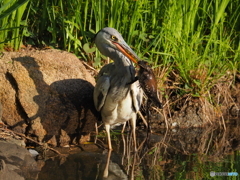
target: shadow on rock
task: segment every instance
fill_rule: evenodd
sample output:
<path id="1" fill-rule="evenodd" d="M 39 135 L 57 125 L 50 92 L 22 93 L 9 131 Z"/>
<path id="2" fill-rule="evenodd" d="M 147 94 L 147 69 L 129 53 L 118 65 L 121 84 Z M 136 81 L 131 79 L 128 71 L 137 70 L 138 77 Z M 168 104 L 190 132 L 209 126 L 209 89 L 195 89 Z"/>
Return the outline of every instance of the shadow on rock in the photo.
<path id="1" fill-rule="evenodd" d="M 30 86 L 18 87 L 19 99 L 23 110 L 25 111 L 29 118 L 28 123 L 29 126 L 28 133 L 32 134 L 37 136 L 39 141 L 47 141 L 55 135 L 58 141 L 62 132 L 62 130 L 73 139 L 73 138 L 82 134 L 86 134 L 94 130 L 94 124 L 96 120 L 97 113 L 94 107 L 93 100 L 93 92 L 94 86 L 89 82 L 87 80 L 75 78 L 68 79 L 68 75 L 63 76 L 63 72 L 61 72 L 62 77 L 60 78 L 51 76 L 54 80 L 48 80 L 49 76 L 46 75 L 47 67 L 45 66 L 44 72 L 40 63 L 35 61 L 34 57 L 20 57 L 12 59 L 20 63 L 28 72 L 30 79 L 24 83 Z M 64 138 L 68 140 L 59 145 L 63 146 L 70 143 L 70 138 Z M 62 69 L 55 69 L 56 73 Z M 53 84 L 46 83 L 47 80 Z M 61 79 L 57 81 L 54 81 L 55 79 Z M 22 83 L 18 82 L 18 86 Z"/>

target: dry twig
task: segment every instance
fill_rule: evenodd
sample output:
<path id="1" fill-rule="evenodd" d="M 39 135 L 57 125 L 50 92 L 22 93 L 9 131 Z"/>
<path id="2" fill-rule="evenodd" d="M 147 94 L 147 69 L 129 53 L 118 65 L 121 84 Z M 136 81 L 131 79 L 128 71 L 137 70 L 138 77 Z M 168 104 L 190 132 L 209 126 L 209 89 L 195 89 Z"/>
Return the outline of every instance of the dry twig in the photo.
<path id="1" fill-rule="evenodd" d="M 42 143 L 41 143 L 31 138 L 25 136 L 24 134 L 15 132 L 9 129 L 5 128 L 0 128 L 0 130 L 9 132 L 22 137 L 23 138 L 24 138 L 37 144 L 41 146 L 44 146 L 46 144 Z M 52 148 L 47 146 L 47 149 L 49 149 L 58 154 L 60 155 L 62 154 L 58 151 Z"/>

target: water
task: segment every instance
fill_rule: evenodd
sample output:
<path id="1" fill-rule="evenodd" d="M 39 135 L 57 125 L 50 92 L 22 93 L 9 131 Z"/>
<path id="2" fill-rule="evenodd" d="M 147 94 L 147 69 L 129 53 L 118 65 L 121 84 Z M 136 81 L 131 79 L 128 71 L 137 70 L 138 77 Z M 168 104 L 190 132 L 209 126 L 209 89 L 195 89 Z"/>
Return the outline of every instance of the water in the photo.
<path id="1" fill-rule="evenodd" d="M 66 155 L 68 156 L 50 158 L 43 163 L 42 169 L 38 176 L 38 180 L 91 180 L 106 179 L 111 180 L 126 179 L 143 180 L 182 179 L 240 179 L 240 134 L 239 127 L 228 127 L 226 131 L 222 129 L 204 128 L 180 129 L 172 129 L 170 130 L 162 129 L 158 132 L 147 136 L 145 130 L 138 132 L 138 152 L 134 154 L 133 149 L 132 135 L 128 133 L 121 135 L 118 133 L 112 133 L 113 145 L 113 152 L 101 148 L 107 143 L 105 138 L 98 138 L 97 145 L 81 145 L 81 152 Z M 211 177 L 210 172 L 214 175 L 224 175 L 220 172 L 237 172 L 239 176 L 217 176 Z"/>

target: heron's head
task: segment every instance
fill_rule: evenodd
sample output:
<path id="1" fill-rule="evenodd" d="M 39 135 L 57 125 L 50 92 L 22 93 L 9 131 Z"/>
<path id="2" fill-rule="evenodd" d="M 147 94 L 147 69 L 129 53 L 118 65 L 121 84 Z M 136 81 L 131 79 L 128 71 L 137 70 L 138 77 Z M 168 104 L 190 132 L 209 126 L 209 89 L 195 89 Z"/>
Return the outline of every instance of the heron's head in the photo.
<path id="1" fill-rule="evenodd" d="M 95 39 L 95 43 L 97 47 L 102 54 L 111 58 L 112 58 L 111 55 L 113 55 L 117 53 L 121 53 L 123 54 L 129 59 L 135 63 L 139 60 L 138 56 L 135 53 L 124 40 L 120 33 L 115 29 L 114 28 L 106 27 L 105 27 L 97 33 Z"/>

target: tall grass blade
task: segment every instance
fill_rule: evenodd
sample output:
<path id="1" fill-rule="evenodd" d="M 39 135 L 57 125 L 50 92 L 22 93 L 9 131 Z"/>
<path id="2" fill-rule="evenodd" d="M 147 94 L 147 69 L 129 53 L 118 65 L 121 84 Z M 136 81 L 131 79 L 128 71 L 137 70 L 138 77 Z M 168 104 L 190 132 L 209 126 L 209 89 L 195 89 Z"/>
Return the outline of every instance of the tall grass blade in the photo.
<path id="1" fill-rule="evenodd" d="M 19 0 L 14 2 L 14 1 L 15 0 L 11 1 L 15 3 L 13 4 L 8 8 L 5 10 L 1 8 L 0 11 L 1 12 L 0 16 L 0 20 L 6 17 L 7 16 L 11 15 L 11 13 L 19 8 L 27 2 L 29 0 Z M 8 4 L 9 6 L 9 1 L 6 5 L 7 6 L 2 6 L 5 8 L 7 7 Z"/>

